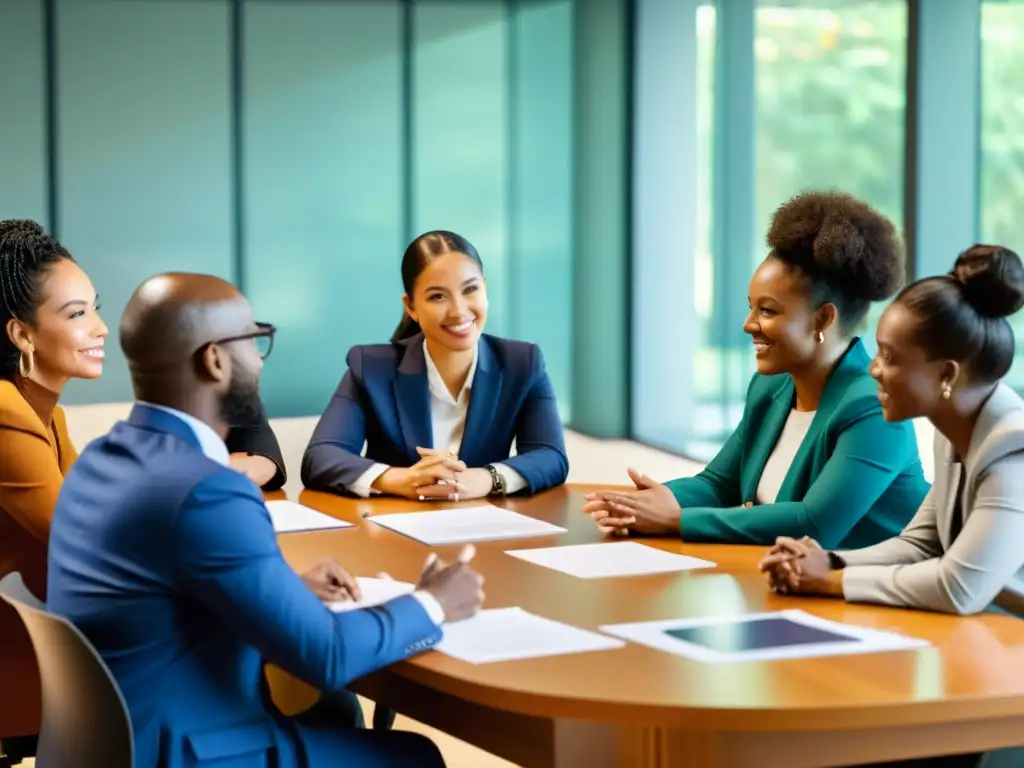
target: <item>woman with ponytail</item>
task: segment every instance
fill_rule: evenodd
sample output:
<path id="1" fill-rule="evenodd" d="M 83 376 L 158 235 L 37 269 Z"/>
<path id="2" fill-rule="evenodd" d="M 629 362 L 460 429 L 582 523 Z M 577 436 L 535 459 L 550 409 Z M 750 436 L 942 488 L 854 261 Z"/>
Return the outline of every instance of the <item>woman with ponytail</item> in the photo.
<path id="1" fill-rule="evenodd" d="M 416 238 L 404 252 L 401 269 L 404 290 L 402 319 L 389 344 L 356 346 L 347 353 L 348 369 L 317 426 L 303 457 L 302 480 L 308 489 L 363 496 L 385 494 L 420 500 L 458 500 L 516 493 L 535 493 L 565 482 L 568 471 L 563 432 L 553 389 L 538 346 L 483 334 L 488 306 L 482 263 L 477 251 L 465 238 L 448 231 L 430 231 Z M 517 445 L 517 456 L 510 455 L 513 442 Z"/>

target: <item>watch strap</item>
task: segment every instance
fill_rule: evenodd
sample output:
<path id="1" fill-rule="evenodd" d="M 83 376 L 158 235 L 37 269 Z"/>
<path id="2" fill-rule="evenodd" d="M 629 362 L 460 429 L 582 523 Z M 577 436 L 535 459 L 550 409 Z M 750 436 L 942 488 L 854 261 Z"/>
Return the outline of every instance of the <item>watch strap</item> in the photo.
<path id="1" fill-rule="evenodd" d="M 504 496 L 506 492 L 505 480 L 493 465 L 486 465 L 485 468 L 490 472 L 492 479 L 492 487 L 490 495 L 500 495 Z"/>
<path id="2" fill-rule="evenodd" d="M 840 555 L 833 551 L 828 551 L 828 556 L 830 568 L 833 570 L 843 570 L 846 566 L 846 562 Z"/>

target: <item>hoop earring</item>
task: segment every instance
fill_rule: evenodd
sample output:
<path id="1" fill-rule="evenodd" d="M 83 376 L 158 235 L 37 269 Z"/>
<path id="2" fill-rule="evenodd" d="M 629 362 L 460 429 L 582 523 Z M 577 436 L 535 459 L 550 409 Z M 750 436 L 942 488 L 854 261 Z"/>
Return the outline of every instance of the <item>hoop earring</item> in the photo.
<path id="1" fill-rule="evenodd" d="M 950 400 L 952 393 L 952 387 L 948 382 L 944 382 L 942 386 L 941 397 L 945 400 Z"/>
<path id="2" fill-rule="evenodd" d="M 19 357 L 18 367 L 21 377 L 26 379 L 30 377 L 34 370 L 34 354 L 32 350 L 27 353 L 28 361 L 28 365 L 25 364 L 26 353 L 22 353 Z"/>
<path id="3" fill-rule="evenodd" d="M 816 340 L 818 344 L 822 344 L 824 341 L 824 336 L 823 332 L 819 331 L 816 336 Z"/>

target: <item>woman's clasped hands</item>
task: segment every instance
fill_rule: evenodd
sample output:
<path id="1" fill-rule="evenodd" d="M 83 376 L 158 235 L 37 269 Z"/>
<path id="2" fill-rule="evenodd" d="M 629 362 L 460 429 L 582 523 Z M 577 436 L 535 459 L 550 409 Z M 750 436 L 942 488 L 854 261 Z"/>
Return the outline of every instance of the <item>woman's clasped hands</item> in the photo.
<path id="1" fill-rule="evenodd" d="M 423 448 L 416 448 L 421 459 L 411 467 L 390 467 L 375 480 L 372 487 L 386 494 L 417 500 L 443 500 L 458 501 L 460 495 L 465 489 L 458 481 L 458 474 L 466 470 L 466 466 L 453 452 L 444 452 Z"/>
<path id="2" fill-rule="evenodd" d="M 588 494 L 583 511 L 591 516 L 601 532 L 618 536 L 628 536 L 630 532 L 647 535 L 661 535 L 679 532 L 682 511 L 678 502 L 669 488 L 630 468 L 627 472 L 637 489 L 633 491 L 601 491 Z"/>
<path id="3" fill-rule="evenodd" d="M 422 447 L 416 447 L 421 460 L 409 468 L 391 467 L 378 477 L 372 487 L 382 493 L 422 501 L 457 501 L 485 497 L 491 492 L 492 484 L 490 472 L 485 469 L 469 469 L 454 452 L 448 452 Z"/>
<path id="4" fill-rule="evenodd" d="M 766 575 L 771 590 L 783 594 L 820 594 L 825 595 L 842 594 L 841 572 L 832 570 L 828 553 L 812 538 L 805 536 L 799 540 L 788 537 L 779 537 L 770 551 L 759 563 L 759 570 Z"/>

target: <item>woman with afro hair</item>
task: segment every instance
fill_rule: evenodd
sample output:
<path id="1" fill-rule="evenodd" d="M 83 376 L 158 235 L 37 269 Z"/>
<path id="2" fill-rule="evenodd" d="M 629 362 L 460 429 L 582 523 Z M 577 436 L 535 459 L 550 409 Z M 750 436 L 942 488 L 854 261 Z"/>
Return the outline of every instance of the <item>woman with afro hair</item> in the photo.
<path id="1" fill-rule="evenodd" d="M 826 548 L 851 548 L 871 545 L 899 534 L 930 490 L 924 478 L 912 424 L 886 422 L 869 369 L 870 358 L 857 334 L 872 303 L 891 298 L 903 284 L 904 270 L 901 242 L 892 221 L 851 195 L 830 191 L 807 191 L 777 209 L 766 237 L 769 253 L 750 280 L 748 298 L 750 310 L 743 327 L 751 337 L 758 370 L 749 384 L 742 420 L 717 455 L 699 475 L 660 484 L 631 469 L 629 475 L 636 490 L 592 493 L 584 509 L 604 532 L 617 534 L 680 535 L 685 541 L 771 545 L 779 536 L 810 537 Z"/>

